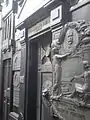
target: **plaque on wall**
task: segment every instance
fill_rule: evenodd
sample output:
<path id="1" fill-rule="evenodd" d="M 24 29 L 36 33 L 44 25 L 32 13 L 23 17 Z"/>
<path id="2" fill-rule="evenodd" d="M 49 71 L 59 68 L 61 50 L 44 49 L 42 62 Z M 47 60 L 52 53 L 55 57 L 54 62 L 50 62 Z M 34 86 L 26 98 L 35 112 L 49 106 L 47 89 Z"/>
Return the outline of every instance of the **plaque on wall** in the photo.
<path id="1" fill-rule="evenodd" d="M 13 87 L 14 90 L 13 95 L 13 102 L 14 106 L 19 106 L 19 101 L 20 87 L 20 71 L 18 71 L 14 73 L 13 82 L 14 89 Z"/>
<path id="2" fill-rule="evenodd" d="M 61 22 L 62 16 L 62 5 L 60 5 L 60 6 L 51 11 L 51 16 L 50 23 L 51 21 L 51 26 L 56 24 L 60 22 Z"/>
<path id="3" fill-rule="evenodd" d="M 13 70 L 20 70 L 20 66 L 21 56 L 21 51 L 19 51 L 15 53 L 13 59 Z"/>

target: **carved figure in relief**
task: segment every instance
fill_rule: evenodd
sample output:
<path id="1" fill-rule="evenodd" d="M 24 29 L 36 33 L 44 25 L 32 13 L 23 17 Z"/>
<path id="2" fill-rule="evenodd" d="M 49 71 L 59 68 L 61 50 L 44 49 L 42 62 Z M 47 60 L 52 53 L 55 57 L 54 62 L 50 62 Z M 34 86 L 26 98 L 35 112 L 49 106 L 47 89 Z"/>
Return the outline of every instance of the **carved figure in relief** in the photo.
<path id="1" fill-rule="evenodd" d="M 71 28 L 69 28 L 66 33 L 64 43 L 63 41 L 63 45 L 65 52 L 73 52 L 75 49 L 78 43 L 78 35 L 76 30 Z"/>
<path id="2" fill-rule="evenodd" d="M 61 76 L 62 72 L 61 61 L 69 55 L 71 54 L 69 53 L 65 53 L 67 54 L 61 55 L 59 54 L 60 44 L 58 40 L 54 41 L 53 41 L 51 46 L 52 48 L 52 52 L 51 50 L 52 54 L 52 58 L 53 72 L 53 80 L 54 78 L 53 85 L 53 96 L 50 97 L 53 99 L 59 99 L 57 98 L 61 97 L 62 93 L 61 88 Z"/>
<path id="3" fill-rule="evenodd" d="M 83 85 L 79 84 L 80 83 L 75 83 L 75 90 L 72 94 L 71 97 L 75 97 L 77 93 L 83 93 L 84 95 L 83 101 L 86 102 L 87 102 L 88 95 L 89 97 L 90 95 L 90 66 L 88 62 L 89 61 L 83 61 L 84 69 L 85 70 L 84 73 L 80 74 L 82 75 L 74 76 L 71 81 L 72 83 L 73 80 L 77 80 L 79 78 L 84 78 L 84 82 L 85 81 Z"/>

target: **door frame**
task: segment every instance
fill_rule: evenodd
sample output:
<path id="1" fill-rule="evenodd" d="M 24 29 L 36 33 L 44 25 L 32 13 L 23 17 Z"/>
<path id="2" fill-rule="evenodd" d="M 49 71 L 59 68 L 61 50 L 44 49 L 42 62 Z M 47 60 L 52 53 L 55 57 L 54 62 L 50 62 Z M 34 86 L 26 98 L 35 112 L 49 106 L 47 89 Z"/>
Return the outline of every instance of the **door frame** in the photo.
<path id="1" fill-rule="evenodd" d="M 4 64 L 6 60 L 8 65 L 8 70 L 7 70 L 8 75 L 11 75 L 9 76 L 8 81 L 10 79 L 9 83 L 10 82 L 10 106 L 9 107 L 10 107 L 10 111 L 12 111 L 12 107 L 13 107 L 13 81 L 12 81 L 12 59 L 10 58 L 9 59 L 2 60 L 2 69 L 1 70 L 2 70 L 2 75 L 1 75 L 1 118 L 3 120 L 3 110 L 4 109 L 3 106 L 4 106 Z M 9 72 L 9 67 L 11 67 Z M 6 103 L 8 108 L 8 103 Z M 7 117 L 8 117 L 8 113 L 7 113 Z M 10 64 L 9 64 L 10 61 Z M 8 86 L 7 86 L 8 89 Z M 7 111 L 8 112 L 8 111 Z"/>
<path id="2" fill-rule="evenodd" d="M 39 38 L 41 38 L 41 35 L 43 37 L 42 38 L 46 36 L 43 36 L 45 34 L 46 34 L 50 35 L 51 41 L 52 39 L 52 33 L 50 29 L 49 31 L 47 31 L 42 34 L 35 36 L 37 37 L 30 38 L 26 38 L 26 63 L 25 78 L 25 94 L 24 109 L 24 119 L 27 120 L 33 119 L 34 120 L 41 120 L 42 118 L 42 114 L 41 116 L 42 110 L 42 102 L 41 104 L 42 100 L 42 88 L 40 88 L 40 109 L 39 113 L 38 113 L 37 112 L 37 106 L 38 108 L 37 101 L 37 97 L 38 93 L 37 95 L 38 84 L 37 86 L 38 82 L 38 46 Z M 35 55 L 34 61 L 34 63 L 32 59 L 32 55 L 31 55 L 33 52 L 32 50 L 34 49 L 34 53 L 33 55 Z M 39 114 L 38 119 L 37 117 L 37 113 L 38 115 Z M 40 82 L 40 87 L 42 83 Z M 33 69 L 35 70 L 33 73 Z M 33 102 L 33 103 L 31 102 L 32 100 Z M 34 76 L 33 74 L 34 72 Z M 41 81 L 41 79 L 39 80 Z M 33 87 L 34 85 L 34 89 Z M 28 32 L 27 33 L 28 35 Z M 33 81 L 34 80 L 36 81 Z"/>

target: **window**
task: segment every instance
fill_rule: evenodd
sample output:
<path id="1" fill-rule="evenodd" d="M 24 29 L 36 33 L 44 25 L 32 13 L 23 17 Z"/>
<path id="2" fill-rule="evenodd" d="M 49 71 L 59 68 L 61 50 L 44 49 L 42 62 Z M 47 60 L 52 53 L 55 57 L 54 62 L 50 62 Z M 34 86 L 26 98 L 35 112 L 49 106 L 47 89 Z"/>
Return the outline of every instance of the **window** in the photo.
<path id="1" fill-rule="evenodd" d="M 8 39 L 9 41 L 11 38 L 11 24 L 12 20 L 10 19 L 12 19 L 12 15 L 9 15 L 4 21 L 3 34 L 4 38 L 3 36 L 4 40 Z"/>

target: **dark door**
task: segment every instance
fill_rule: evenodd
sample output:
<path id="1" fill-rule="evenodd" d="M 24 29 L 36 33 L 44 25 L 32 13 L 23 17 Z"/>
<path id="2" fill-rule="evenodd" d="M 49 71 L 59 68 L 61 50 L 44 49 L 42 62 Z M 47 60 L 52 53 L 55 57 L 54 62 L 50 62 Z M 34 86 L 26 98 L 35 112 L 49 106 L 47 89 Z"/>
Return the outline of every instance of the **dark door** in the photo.
<path id="1" fill-rule="evenodd" d="M 10 106 L 11 108 L 10 104 L 11 102 L 10 98 L 11 84 L 11 61 L 9 58 L 7 61 L 6 59 L 3 63 L 3 87 L 2 85 L 3 89 L 3 120 L 7 120 L 8 118 L 8 114 L 10 111 Z"/>
<path id="2" fill-rule="evenodd" d="M 26 75 L 27 73 L 27 77 L 26 80 L 27 78 L 26 91 L 26 95 L 25 100 L 26 98 L 25 103 L 26 101 L 25 106 L 25 120 L 36 120 L 36 108 L 37 94 L 37 43 L 34 41 L 29 41 L 28 48 L 29 52 L 28 50 L 28 56 L 27 63 L 28 61 L 27 66 L 27 70 Z"/>
<path id="3" fill-rule="evenodd" d="M 26 90 L 26 94 L 25 113 L 26 113 L 25 118 L 27 120 L 31 120 L 29 119 L 36 120 L 52 120 L 52 116 L 50 116 L 50 115 L 47 108 L 45 107 L 43 102 L 42 99 L 42 90 L 46 88 L 46 87 L 50 87 L 52 84 L 52 67 L 50 59 L 50 51 L 51 37 L 51 33 L 47 33 L 34 39 L 30 41 L 29 42 L 28 50 L 27 67 L 27 73 L 26 71 L 27 76 L 26 77 L 27 81 Z"/>
<path id="4" fill-rule="evenodd" d="M 51 46 L 50 48 L 51 44 L 51 32 L 49 32 L 43 35 L 38 38 L 38 81 L 37 86 L 38 84 L 37 91 L 37 97 L 38 95 L 37 100 L 37 120 L 52 120 L 52 115 L 51 117 L 49 109 L 45 106 L 42 96 L 42 92 L 46 87 L 47 89 L 50 88 L 52 85 L 52 71 L 51 56 L 50 50 Z"/>

